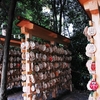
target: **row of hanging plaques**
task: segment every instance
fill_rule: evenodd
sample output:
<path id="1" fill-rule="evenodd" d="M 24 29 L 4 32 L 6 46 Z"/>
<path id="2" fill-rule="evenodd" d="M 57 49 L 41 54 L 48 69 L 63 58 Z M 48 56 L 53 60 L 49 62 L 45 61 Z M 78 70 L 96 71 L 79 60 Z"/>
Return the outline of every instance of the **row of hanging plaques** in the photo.
<path id="1" fill-rule="evenodd" d="M 7 75 L 7 89 L 11 89 L 15 87 L 21 87 L 22 86 L 21 83 L 21 71 L 22 73 L 21 64 L 21 54 L 20 47 L 10 47 L 9 54 L 8 70 Z M 3 53 L 3 48 L 0 48 L 0 82 L 1 80 L 2 69 L 3 65 L 2 67 Z"/>
<path id="2" fill-rule="evenodd" d="M 89 96 L 88 100 L 100 100 L 100 97 L 97 96 L 97 90 L 99 86 L 96 80 L 96 65 L 95 61 L 96 63 L 95 59 L 96 61 L 95 57 L 95 53 L 97 49 L 94 43 L 94 36 L 96 35 L 96 31 L 93 25 L 93 23 L 94 22 L 90 21 L 89 22 L 90 27 L 86 27 L 84 31 L 84 33 L 87 38 L 89 42 L 86 47 L 86 56 L 90 58 L 89 59 L 86 64 L 86 66 L 90 74 L 90 80 L 89 80 L 87 85 L 87 89 L 91 91 L 90 95 Z"/>
<path id="3" fill-rule="evenodd" d="M 55 45 L 51 45 L 48 43 L 43 43 L 35 42 L 32 40 L 27 39 L 26 41 L 23 40 L 21 44 L 22 60 L 22 76 L 23 96 L 24 100 L 47 100 L 51 98 L 55 97 L 60 93 L 63 91 L 67 90 L 71 90 L 71 84 L 72 86 L 71 77 L 72 79 L 71 73 L 70 62 L 72 58 L 71 56 L 71 52 L 67 49 L 64 49 L 64 47 L 58 47 Z"/>

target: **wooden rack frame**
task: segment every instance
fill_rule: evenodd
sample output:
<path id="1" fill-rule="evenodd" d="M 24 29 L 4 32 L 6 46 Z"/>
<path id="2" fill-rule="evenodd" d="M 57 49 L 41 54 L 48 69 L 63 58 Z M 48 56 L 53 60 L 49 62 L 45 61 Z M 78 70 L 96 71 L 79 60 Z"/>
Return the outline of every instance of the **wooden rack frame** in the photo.
<path id="1" fill-rule="evenodd" d="M 91 20 L 92 18 L 92 14 L 98 14 L 100 11 L 99 10 L 100 4 L 100 0 L 94 0 L 96 1 L 90 0 L 77 0 L 84 9 Z M 91 4 L 90 3 L 91 7 L 89 7 L 89 2 L 93 2 L 94 6 Z M 96 7 L 98 4 L 98 8 Z"/>
<path id="2" fill-rule="evenodd" d="M 17 82 L 18 84 L 18 81 L 21 85 L 21 81 L 19 77 L 19 80 L 14 80 L 18 78 L 18 74 L 20 77 L 21 73 L 20 69 L 21 63 L 20 65 L 21 61 L 17 61 L 18 57 L 17 59 L 18 56 L 21 60 L 21 55 L 20 54 L 16 55 L 12 54 L 14 53 L 9 53 L 8 67 L 7 78 L 7 90 L 11 90 L 17 86 L 16 83 Z M 18 48 L 20 49 L 21 40 L 19 39 L 17 39 L 11 38 L 10 42 L 10 46 L 14 48 L 12 49 L 18 51 Z M 5 36 L 0 35 L 0 43 L 1 47 L 0 50 L 4 51 L 3 50 L 3 46 L 5 41 Z M 0 80 L 1 78 L 2 64 L 1 62 L 0 65 Z M 13 60 L 14 61 L 10 61 L 11 57 L 13 57 Z M 12 62 L 12 66 L 10 69 L 10 65 Z M 13 85 L 12 89 L 11 86 L 9 85 L 13 84 Z M 16 60 L 15 62 L 14 60 L 15 58 Z M 17 49 L 17 50 L 15 49 L 16 47 Z M 10 72 L 13 71 L 12 73 Z M 8 74 L 9 72 L 9 76 Z M 17 65 L 14 65 L 15 64 Z"/>
<path id="3" fill-rule="evenodd" d="M 54 32 L 44 28 L 36 24 L 29 21 L 30 20 L 23 19 L 21 18 L 17 24 L 17 27 L 18 25 L 21 29 L 21 33 L 25 34 L 25 42 L 28 42 L 29 37 L 31 40 L 32 36 L 34 36 L 40 38 L 44 40 L 50 41 L 50 42 L 62 44 L 66 46 L 68 46 L 68 45 L 70 42 L 71 41 L 67 38 L 63 36 L 59 35 L 58 34 Z M 28 92 L 23 94 L 23 96 L 27 98 L 27 100 L 32 100 L 32 95 L 34 95 L 34 94 L 31 90 L 31 86 L 28 85 L 30 84 L 28 80 L 26 78 L 26 82 L 25 86 L 28 87 Z M 28 79 L 29 75 L 33 74 L 31 73 L 29 73 L 33 70 L 31 70 L 31 65 L 28 63 L 31 63 L 31 61 L 28 61 L 26 57 L 24 60 L 26 65 L 26 69 L 25 74 Z M 55 88 L 52 92 L 52 97 L 55 98 L 56 98 L 56 90 Z M 30 51 L 25 48 L 25 52 L 27 55 Z M 24 53 L 22 49 L 22 54 Z M 42 98 L 40 99 L 42 100 Z M 30 69 L 30 72 L 29 71 Z M 70 86 L 71 88 L 71 85 Z"/>
<path id="4" fill-rule="evenodd" d="M 10 43 L 11 45 L 15 46 L 19 46 L 20 48 L 21 41 L 22 40 L 18 39 L 11 38 Z M 5 42 L 5 36 L 0 35 L 0 42 L 3 43 Z"/>
<path id="5" fill-rule="evenodd" d="M 24 19 L 19 19 L 19 23 L 18 21 L 17 26 L 19 26 L 21 29 L 21 33 L 26 34 L 30 33 L 32 35 L 36 37 L 38 37 L 48 41 L 54 41 L 54 42 L 66 45 L 70 43 L 70 39 L 67 38 L 54 32 L 49 30 L 34 23 L 28 20 Z"/>

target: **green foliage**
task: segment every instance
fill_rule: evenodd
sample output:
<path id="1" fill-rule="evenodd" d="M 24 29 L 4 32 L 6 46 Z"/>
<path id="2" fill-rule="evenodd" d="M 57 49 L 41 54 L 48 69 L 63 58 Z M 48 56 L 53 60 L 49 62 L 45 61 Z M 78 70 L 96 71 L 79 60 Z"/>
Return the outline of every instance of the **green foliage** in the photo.
<path id="1" fill-rule="evenodd" d="M 87 27 L 89 19 L 88 17 L 80 5 L 77 1 L 78 0 L 68 0 L 67 4 L 67 8 L 65 9 L 70 9 L 66 12 L 66 16 L 68 16 L 68 20 L 67 21 L 68 23 L 72 23 L 73 25 L 73 30 L 74 34 L 71 38 L 71 50 L 73 55 L 71 56 L 73 56 L 72 63 L 72 70 L 73 82 L 76 88 L 85 89 L 86 89 L 86 85 L 88 80 L 89 80 L 89 74 L 86 67 L 86 62 L 88 58 L 86 57 L 85 52 L 85 48 L 88 42 L 86 37 L 83 35 L 83 31 L 86 25 Z"/>

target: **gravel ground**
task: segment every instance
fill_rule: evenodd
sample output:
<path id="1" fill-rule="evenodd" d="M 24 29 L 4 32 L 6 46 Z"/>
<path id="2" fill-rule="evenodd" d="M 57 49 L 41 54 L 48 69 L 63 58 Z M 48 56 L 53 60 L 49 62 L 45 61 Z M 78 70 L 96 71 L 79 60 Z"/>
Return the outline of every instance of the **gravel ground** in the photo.
<path id="1" fill-rule="evenodd" d="M 58 100 L 88 100 L 89 92 L 86 92 L 74 90 L 74 91 L 68 94 L 66 94 L 57 99 Z M 12 95 L 10 95 L 8 96 L 8 100 L 23 100 L 22 93 L 23 92 L 18 92 L 20 93 L 16 93 Z"/>
<path id="2" fill-rule="evenodd" d="M 59 100 L 88 100 L 89 92 L 78 91 L 76 90 L 71 93 L 67 95 L 62 96 L 64 97 L 59 98 Z"/>

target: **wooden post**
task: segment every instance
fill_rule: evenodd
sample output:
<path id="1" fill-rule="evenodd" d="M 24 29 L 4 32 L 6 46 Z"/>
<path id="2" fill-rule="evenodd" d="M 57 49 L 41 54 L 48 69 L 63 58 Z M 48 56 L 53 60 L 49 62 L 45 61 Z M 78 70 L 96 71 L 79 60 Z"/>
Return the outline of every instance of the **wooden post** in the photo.
<path id="1" fill-rule="evenodd" d="M 29 63 L 26 58 L 26 84 L 27 90 L 26 97 L 27 95 L 27 100 L 32 100 L 32 97 L 28 95 L 32 94 L 31 93 L 30 94 L 31 90 L 30 86 L 28 86 L 29 82 L 28 81 L 29 77 L 27 69 L 31 69 L 28 67 L 30 67 Z M 25 34 L 25 41 L 28 41 L 29 37 L 30 39 L 30 34 Z M 28 53 L 27 48 L 26 49 L 26 53 Z"/>
<path id="2" fill-rule="evenodd" d="M 0 96 L 0 100 L 7 100 L 6 86 L 7 84 L 7 70 L 8 64 L 9 52 L 10 38 L 11 40 L 12 26 L 13 22 L 14 14 L 15 9 L 17 0 L 11 0 L 11 5 L 9 11 L 8 20 L 9 18 L 8 22 L 7 31 L 5 42 L 4 49 L 3 64 L 2 72 L 1 79 L 1 85 Z"/>
<path id="3" fill-rule="evenodd" d="M 95 42 L 95 43 L 97 50 L 95 54 L 96 58 L 96 74 L 97 78 L 96 76 L 97 83 L 99 84 L 99 87 L 97 91 L 97 92 L 100 97 L 100 55 L 99 57 L 100 53 L 100 21 L 99 14 L 94 15 L 96 14 L 92 14 L 92 21 L 94 22 L 94 26 L 96 30 L 96 35 L 94 36 Z"/>
<path id="4" fill-rule="evenodd" d="M 96 80 L 99 86 L 99 87 L 96 92 L 96 97 L 100 97 L 100 14 L 98 6 L 100 5 L 100 0 L 89 0 L 91 1 L 87 0 L 89 1 L 83 4 L 86 11 L 87 8 L 90 12 L 93 24 L 93 26 L 96 30 L 96 35 L 94 37 L 94 43 L 97 49 L 95 55 L 96 69 Z M 81 1 L 83 0 L 79 0 Z"/>
<path id="5" fill-rule="evenodd" d="M 89 4 L 89 8 L 91 13 L 93 24 L 94 28 L 95 26 L 96 31 L 96 35 L 94 37 L 94 43 L 97 49 L 96 54 L 95 52 L 96 62 L 96 80 L 99 85 L 99 88 L 97 90 L 97 97 L 100 97 L 100 55 L 99 57 L 100 53 L 100 19 L 98 7 L 98 3 L 97 0 L 93 0 L 95 1 L 91 1 Z"/>
<path id="6" fill-rule="evenodd" d="M 32 100 L 32 96 L 33 94 L 31 90 L 31 86 L 27 85 L 29 84 L 33 84 L 29 82 L 29 76 L 31 73 L 30 74 L 31 70 L 30 65 L 30 61 L 27 60 L 27 57 L 26 59 L 26 77 L 27 77 L 26 81 L 26 85 L 27 89 L 28 89 L 26 94 L 27 98 L 27 100 Z M 32 35 L 28 33 L 29 34 L 25 34 L 25 41 L 29 41 L 27 40 L 32 38 Z M 30 52 L 29 51 L 28 52 L 26 47 L 26 53 Z M 29 69 L 29 70 L 28 71 L 28 69 Z"/>

